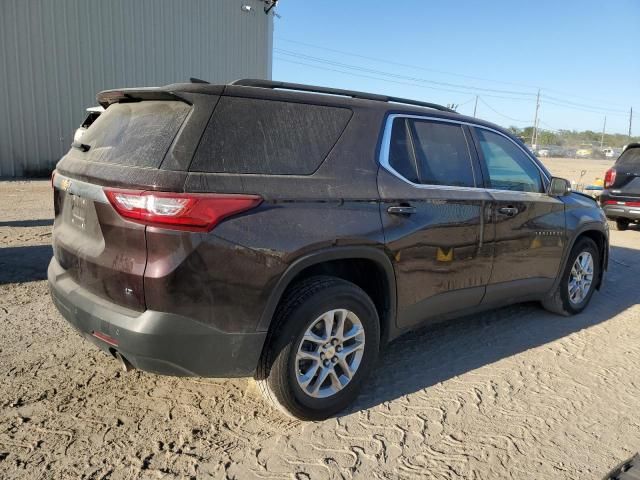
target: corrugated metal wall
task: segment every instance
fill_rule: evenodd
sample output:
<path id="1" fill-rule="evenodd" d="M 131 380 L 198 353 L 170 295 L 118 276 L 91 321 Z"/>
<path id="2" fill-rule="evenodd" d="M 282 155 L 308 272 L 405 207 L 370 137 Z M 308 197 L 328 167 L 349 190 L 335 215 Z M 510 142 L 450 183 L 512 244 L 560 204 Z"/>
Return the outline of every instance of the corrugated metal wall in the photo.
<path id="1" fill-rule="evenodd" d="M 221 83 L 244 77 L 271 79 L 273 15 L 265 16 L 261 0 L 0 0 L 0 177 L 10 177 L 46 174 L 69 148 L 75 129 L 85 117 L 85 107 L 96 105 L 95 94 L 103 89 L 142 86 L 156 86 L 187 80 L 191 76 Z M 251 5 L 251 11 L 243 12 L 242 5 Z"/>

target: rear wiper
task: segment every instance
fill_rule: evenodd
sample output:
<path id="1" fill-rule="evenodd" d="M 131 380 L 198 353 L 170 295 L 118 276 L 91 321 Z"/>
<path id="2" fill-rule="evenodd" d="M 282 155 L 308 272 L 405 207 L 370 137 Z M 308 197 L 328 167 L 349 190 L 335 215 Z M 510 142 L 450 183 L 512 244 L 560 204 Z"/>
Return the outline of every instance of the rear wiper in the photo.
<path id="1" fill-rule="evenodd" d="M 77 142 L 73 142 L 71 146 L 74 148 L 81 150 L 83 152 L 88 152 L 91 147 L 90 145 L 82 143 Z"/>

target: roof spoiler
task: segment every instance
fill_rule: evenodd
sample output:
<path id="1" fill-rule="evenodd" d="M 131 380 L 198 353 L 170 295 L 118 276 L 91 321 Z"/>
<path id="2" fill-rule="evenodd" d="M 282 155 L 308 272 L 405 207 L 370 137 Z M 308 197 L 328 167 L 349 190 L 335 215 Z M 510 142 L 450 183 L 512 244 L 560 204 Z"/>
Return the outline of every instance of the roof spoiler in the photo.
<path id="1" fill-rule="evenodd" d="M 138 89 L 131 89 L 109 90 L 100 92 L 96 97 L 99 104 L 106 109 L 110 105 L 114 103 L 137 102 L 147 100 L 166 100 L 181 101 L 186 103 L 190 103 L 185 99 L 174 93 L 158 88 L 142 88 Z"/>

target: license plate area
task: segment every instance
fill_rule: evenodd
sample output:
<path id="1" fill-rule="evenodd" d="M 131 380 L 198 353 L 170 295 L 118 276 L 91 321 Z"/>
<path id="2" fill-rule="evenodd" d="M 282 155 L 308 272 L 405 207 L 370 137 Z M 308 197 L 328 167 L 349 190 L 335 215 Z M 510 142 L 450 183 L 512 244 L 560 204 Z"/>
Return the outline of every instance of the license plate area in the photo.
<path id="1" fill-rule="evenodd" d="M 68 199 L 71 205 L 71 218 L 70 216 L 71 224 L 77 228 L 85 231 L 86 226 L 87 206 L 88 202 L 85 198 L 69 193 L 68 194 Z"/>

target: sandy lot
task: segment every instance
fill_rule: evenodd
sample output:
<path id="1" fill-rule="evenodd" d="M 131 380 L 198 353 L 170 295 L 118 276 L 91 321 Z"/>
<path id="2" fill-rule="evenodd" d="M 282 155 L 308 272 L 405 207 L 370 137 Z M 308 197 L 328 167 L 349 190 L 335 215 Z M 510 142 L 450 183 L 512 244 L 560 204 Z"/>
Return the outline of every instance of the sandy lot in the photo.
<path id="1" fill-rule="evenodd" d="M 607 160 L 584 159 L 562 158 L 544 158 L 542 159 L 546 166 L 554 175 L 565 178 L 578 184 L 588 185 L 593 184 L 598 178 L 603 179 L 606 171 L 615 163 L 615 159 Z M 582 171 L 585 171 L 584 177 L 581 175 Z"/>
<path id="2" fill-rule="evenodd" d="M 613 466 L 640 448 L 640 231 L 613 232 L 610 270 L 604 287 L 584 314 L 567 319 L 548 314 L 535 305 L 521 305 L 458 320 L 411 334 L 390 345 L 356 406 L 342 416 L 320 423 L 289 422 L 265 406 L 251 381 L 159 377 L 141 372 L 121 373 L 117 363 L 75 334 L 51 304 L 44 278 L 48 261 L 52 210 L 49 182 L 0 182 L 0 478 L 54 479 L 219 478 L 257 479 L 276 478 L 316 479 L 337 478 L 599 479 Z M 555 174 L 571 178 L 589 161 L 548 161 Z M 593 162 L 590 175 L 601 176 L 606 168 Z"/>

